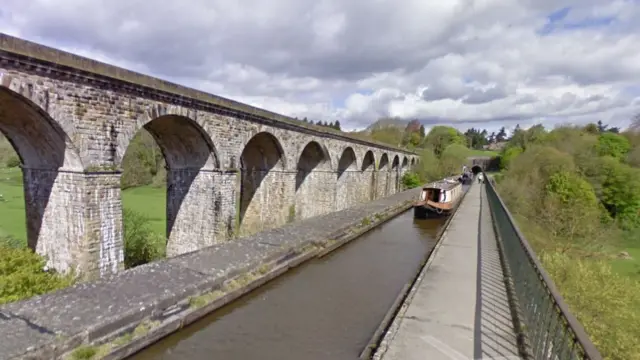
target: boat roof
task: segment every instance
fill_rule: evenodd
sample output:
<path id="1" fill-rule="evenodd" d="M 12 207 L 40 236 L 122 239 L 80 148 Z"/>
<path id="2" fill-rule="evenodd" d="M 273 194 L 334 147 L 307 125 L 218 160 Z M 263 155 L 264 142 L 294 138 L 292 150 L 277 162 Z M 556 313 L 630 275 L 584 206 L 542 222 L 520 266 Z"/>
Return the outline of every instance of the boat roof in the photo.
<path id="1" fill-rule="evenodd" d="M 444 190 L 450 190 L 456 187 L 456 186 L 460 186 L 460 184 L 457 180 L 449 179 L 444 179 L 438 181 L 432 182 L 424 186 L 423 189 L 434 188 Z"/>

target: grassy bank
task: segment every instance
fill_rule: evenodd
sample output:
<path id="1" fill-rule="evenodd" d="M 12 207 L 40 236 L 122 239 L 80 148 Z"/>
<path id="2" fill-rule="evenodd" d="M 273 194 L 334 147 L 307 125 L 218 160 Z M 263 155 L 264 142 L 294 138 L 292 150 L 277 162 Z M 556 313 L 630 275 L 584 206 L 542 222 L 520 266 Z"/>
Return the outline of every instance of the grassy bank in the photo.
<path id="1" fill-rule="evenodd" d="M 21 170 L 18 168 L 0 169 L 0 195 L 4 198 L 0 202 L 0 237 L 10 236 L 18 240 L 26 245 L 26 232 L 24 195 Z M 121 191 L 124 210 L 131 210 L 141 214 L 148 219 L 148 227 L 151 231 L 159 236 L 163 236 L 166 231 L 166 189 L 150 186 L 143 186 L 128 189 Z"/>
<path id="2" fill-rule="evenodd" d="M 539 125 L 528 130 L 514 134 L 501 154 L 502 172 L 496 178 L 498 190 L 574 315 L 582 324 L 593 342 L 606 359 L 640 360 L 640 279 L 640 159 L 640 134 L 629 133 L 618 134 L 592 129 L 566 126 L 548 131 Z"/>

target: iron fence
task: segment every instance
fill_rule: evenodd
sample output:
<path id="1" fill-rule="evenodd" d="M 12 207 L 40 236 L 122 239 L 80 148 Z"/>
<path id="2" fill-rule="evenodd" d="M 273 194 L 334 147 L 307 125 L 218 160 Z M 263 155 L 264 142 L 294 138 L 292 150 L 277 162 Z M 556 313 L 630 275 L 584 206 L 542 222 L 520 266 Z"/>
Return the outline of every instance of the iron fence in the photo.
<path id="1" fill-rule="evenodd" d="M 553 282 L 543 268 L 531 247 L 519 229 L 506 206 L 496 191 L 492 178 L 486 182 L 487 195 L 500 248 L 509 292 L 520 338 L 519 340 L 523 357 L 530 359 L 571 360 L 578 359 L 601 360 L 602 356 L 590 340 L 583 327 L 569 311 Z"/>

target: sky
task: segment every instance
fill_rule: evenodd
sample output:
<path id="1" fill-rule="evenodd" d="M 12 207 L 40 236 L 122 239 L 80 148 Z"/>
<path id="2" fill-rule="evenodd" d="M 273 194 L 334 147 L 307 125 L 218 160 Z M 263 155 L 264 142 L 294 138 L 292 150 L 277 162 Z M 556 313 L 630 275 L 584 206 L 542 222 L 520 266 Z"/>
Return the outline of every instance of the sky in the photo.
<path id="1" fill-rule="evenodd" d="M 624 128 L 640 108 L 640 0 L 347 0 L 91 0 L 2 0 L 0 11 L 0 32 L 30 40 L 294 117 L 328 121 L 339 120 L 345 130 L 362 129 L 379 118 L 389 116 L 420 120 L 428 128 L 437 124 L 454 126 L 462 130 L 473 127 L 497 131 L 501 126 L 511 129 L 517 124 L 524 128 L 542 122 L 547 128 L 560 124 L 582 124 L 599 121 Z"/>

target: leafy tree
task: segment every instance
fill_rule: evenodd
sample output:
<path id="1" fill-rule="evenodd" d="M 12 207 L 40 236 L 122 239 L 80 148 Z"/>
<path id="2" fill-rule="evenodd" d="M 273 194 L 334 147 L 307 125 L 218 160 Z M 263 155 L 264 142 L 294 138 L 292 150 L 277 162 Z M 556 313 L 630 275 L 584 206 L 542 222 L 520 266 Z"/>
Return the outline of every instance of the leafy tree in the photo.
<path id="1" fill-rule="evenodd" d="M 464 147 L 467 142 L 466 137 L 456 129 L 448 126 L 434 126 L 425 137 L 425 147 L 431 148 L 437 156 L 440 156 L 442 153 L 449 145 L 456 144 L 460 145 Z"/>
<path id="2" fill-rule="evenodd" d="M 597 149 L 598 155 L 603 156 L 609 156 L 613 157 L 617 159 L 624 159 L 631 148 L 631 146 L 628 139 L 621 135 L 609 132 L 605 132 L 600 135 L 598 141 L 597 145 Z"/>
<path id="3" fill-rule="evenodd" d="M 448 146 L 447 146 L 440 156 L 440 160 L 442 171 L 445 176 L 449 176 L 459 174 L 463 166 L 466 162 L 468 157 L 471 155 L 469 149 L 463 145 L 454 143 Z"/>
<path id="4" fill-rule="evenodd" d="M 482 149 L 484 145 L 488 144 L 487 134 L 487 130 L 481 130 L 473 128 L 469 128 L 464 134 L 466 136 L 468 145 L 470 148 L 477 149 Z"/>
<path id="5" fill-rule="evenodd" d="M 506 140 L 507 140 L 507 136 L 505 127 L 501 127 L 498 133 L 495 138 L 495 141 L 498 142 L 502 142 Z"/>
<path id="6" fill-rule="evenodd" d="M 375 128 L 371 130 L 370 136 L 373 140 L 378 141 L 392 145 L 397 146 L 401 145 L 403 137 L 403 133 L 402 130 L 396 127 L 384 127 L 382 128 Z"/>
<path id="7" fill-rule="evenodd" d="M 522 148 L 518 146 L 514 146 L 510 147 L 506 147 L 500 158 L 500 168 L 503 169 L 507 169 L 509 168 L 509 164 L 523 152 Z"/>

